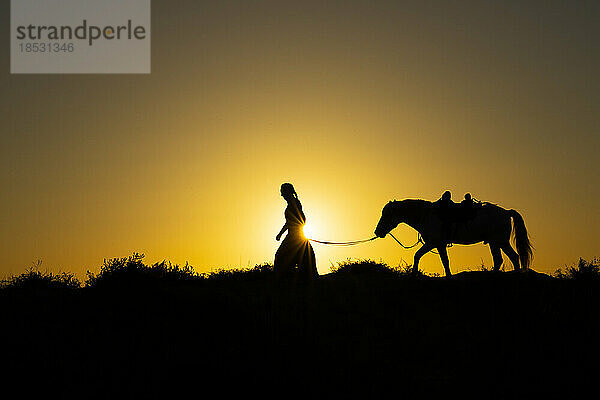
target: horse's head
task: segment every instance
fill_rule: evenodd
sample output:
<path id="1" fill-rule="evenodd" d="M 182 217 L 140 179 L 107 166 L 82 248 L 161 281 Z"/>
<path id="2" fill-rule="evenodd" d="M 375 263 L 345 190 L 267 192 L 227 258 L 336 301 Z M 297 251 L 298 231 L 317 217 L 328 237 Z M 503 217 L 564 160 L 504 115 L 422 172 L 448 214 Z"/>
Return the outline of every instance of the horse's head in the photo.
<path id="1" fill-rule="evenodd" d="M 383 238 L 402 221 L 400 219 L 396 211 L 395 202 L 390 201 L 382 210 L 382 215 L 379 221 L 375 230 L 375 235 L 378 237 Z"/>

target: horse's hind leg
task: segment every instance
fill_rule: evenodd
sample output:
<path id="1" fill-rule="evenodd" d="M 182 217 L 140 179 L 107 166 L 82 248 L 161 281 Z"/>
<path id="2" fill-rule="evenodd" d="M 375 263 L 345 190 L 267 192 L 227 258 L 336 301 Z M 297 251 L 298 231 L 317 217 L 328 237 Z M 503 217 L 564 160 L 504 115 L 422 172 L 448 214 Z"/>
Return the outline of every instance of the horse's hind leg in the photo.
<path id="1" fill-rule="evenodd" d="M 492 254 L 493 264 L 493 271 L 499 271 L 499 270 L 503 263 L 503 260 L 500 248 L 498 244 L 490 242 L 489 244 L 491 253 Z"/>
<path id="2" fill-rule="evenodd" d="M 512 247 L 509 242 L 507 242 L 501 245 L 501 247 L 502 251 L 508 256 L 512 263 L 515 270 L 520 270 L 520 264 L 519 257 L 517 253 Z"/>

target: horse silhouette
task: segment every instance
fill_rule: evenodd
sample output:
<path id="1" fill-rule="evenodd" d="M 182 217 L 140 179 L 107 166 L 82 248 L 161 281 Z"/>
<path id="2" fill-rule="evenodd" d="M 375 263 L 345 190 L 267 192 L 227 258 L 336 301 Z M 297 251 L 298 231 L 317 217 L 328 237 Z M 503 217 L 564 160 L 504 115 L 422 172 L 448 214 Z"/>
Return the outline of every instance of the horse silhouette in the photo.
<path id="1" fill-rule="evenodd" d="M 400 201 L 391 201 L 383 208 L 381 217 L 375 230 L 375 235 L 382 238 L 401 223 L 405 223 L 418 231 L 421 236 L 423 244 L 414 254 L 413 272 L 417 272 L 420 258 L 429 251 L 437 249 L 444 267 L 446 276 L 451 276 L 448 257 L 446 248 L 448 244 L 461 244 L 466 245 L 482 242 L 489 243 L 494 265 L 493 270 L 498 272 L 503 262 L 501 250 L 509 257 L 515 270 L 528 269 L 534 252 L 522 216 L 515 210 L 508 210 L 491 203 L 477 203 L 467 217 L 458 204 L 452 203 L 450 216 L 441 214 L 437 203 L 418 199 L 407 199 Z M 516 247 L 516 252 L 509 242 L 513 234 Z M 514 225 L 514 230 L 511 224 L 511 219 Z"/>

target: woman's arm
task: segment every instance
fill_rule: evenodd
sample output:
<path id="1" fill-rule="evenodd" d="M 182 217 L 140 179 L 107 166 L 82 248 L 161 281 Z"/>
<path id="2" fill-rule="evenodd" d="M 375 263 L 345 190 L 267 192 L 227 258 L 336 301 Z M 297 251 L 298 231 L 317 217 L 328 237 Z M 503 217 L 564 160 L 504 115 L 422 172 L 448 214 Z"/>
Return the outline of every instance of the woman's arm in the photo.
<path id="1" fill-rule="evenodd" d="M 288 229 L 287 223 L 285 224 L 284 224 L 282 228 L 278 234 L 277 233 L 276 240 L 279 241 L 284 232 Z"/>

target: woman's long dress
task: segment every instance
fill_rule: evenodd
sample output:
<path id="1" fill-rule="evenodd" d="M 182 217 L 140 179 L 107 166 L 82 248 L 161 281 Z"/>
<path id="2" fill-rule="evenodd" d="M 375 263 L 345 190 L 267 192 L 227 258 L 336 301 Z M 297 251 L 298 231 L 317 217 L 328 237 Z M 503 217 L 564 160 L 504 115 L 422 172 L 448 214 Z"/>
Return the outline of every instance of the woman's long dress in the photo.
<path id="1" fill-rule="evenodd" d="M 309 241 L 304 235 L 302 229 L 305 223 L 305 219 L 302 211 L 300 202 L 297 200 L 294 202 L 289 202 L 284 214 L 286 221 L 288 232 L 277 251 L 275 255 L 274 266 L 275 272 L 279 275 L 291 275 L 296 269 L 301 278 L 309 280 L 316 278 L 318 274 L 316 267 L 316 259 L 314 251 Z"/>

